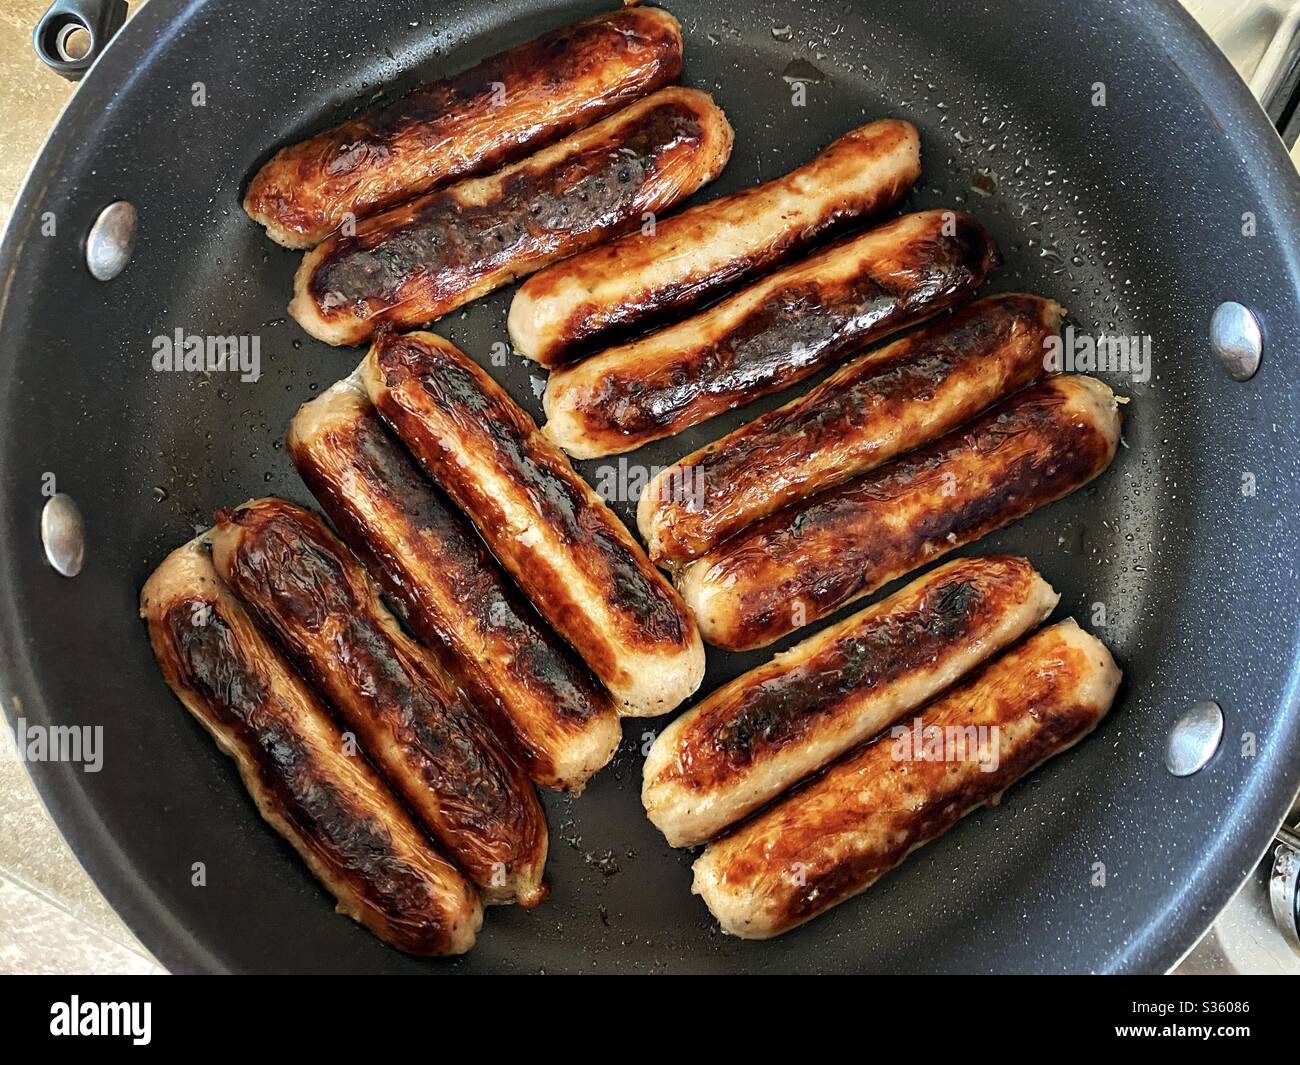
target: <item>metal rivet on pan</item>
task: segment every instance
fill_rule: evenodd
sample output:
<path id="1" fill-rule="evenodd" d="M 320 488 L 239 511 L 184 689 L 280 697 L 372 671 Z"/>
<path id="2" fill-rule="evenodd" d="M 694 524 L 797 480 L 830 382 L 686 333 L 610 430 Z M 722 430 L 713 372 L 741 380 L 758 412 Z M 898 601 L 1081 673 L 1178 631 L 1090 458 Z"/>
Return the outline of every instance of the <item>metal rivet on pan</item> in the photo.
<path id="1" fill-rule="evenodd" d="M 42 511 L 40 531 L 47 559 L 57 572 L 66 577 L 76 576 L 81 570 L 84 559 L 84 524 L 80 510 L 71 497 L 63 493 L 58 493 L 48 499 Z"/>
<path id="2" fill-rule="evenodd" d="M 1220 706 L 1211 700 L 1194 703 L 1174 726 L 1170 733 L 1166 753 L 1166 766 L 1171 773 L 1180 777 L 1194 774 L 1206 765 L 1218 749 L 1224 735 L 1224 717 Z"/>
<path id="3" fill-rule="evenodd" d="M 137 228 L 137 214 L 133 205 L 126 201 L 117 201 L 104 208 L 93 224 L 86 239 L 85 252 L 87 265 L 92 276 L 101 281 L 111 280 L 125 268 L 130 259 L 135 243 Z"/>
<path id="4" fill-rule="evenodd" d="M 1247 381 L 1258 371 L 1262 354 L 1262 334 L 1258 320 L 1252 311 L 1240 303 L 1228 301 L 1217 306 L 1210 324 L 1210 337 L 1211 343 L 1222 365 L 1232 378 L 1238 381 Z"/>

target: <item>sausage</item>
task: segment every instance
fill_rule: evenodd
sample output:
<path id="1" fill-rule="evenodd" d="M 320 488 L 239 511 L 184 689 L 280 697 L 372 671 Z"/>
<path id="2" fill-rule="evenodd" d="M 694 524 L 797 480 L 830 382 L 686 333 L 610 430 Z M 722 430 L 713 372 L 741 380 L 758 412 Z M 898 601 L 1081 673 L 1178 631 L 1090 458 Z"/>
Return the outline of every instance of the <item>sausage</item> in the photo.
<path id="1" fill-rule="evenodd" d="M 574 457 L 589 458 L 623 452 L 667 436 L 793 384 L 852 351 L 969 298 L 997 262 L 996 246 L 986 229 L 967 215 L 939 210 L 906 215 L 788 266 L 695 316 L 643 338 L 552 372 L 545 391 L 546 436 Z"/>
<path id="2" fill-rule="evenodd" d="M 1053 301 L 1022 293 L 987 297 L 843 366 L 808 394 L 762 416 L 661 471 L 641 495 L 637 523 L 654 561 L 672 565 L 699 557 L 745 527 L 791 503 L 849 480 L 957 427 L 994 402 L 1043 374 L 1046 341 L 1058 333 L 1063 309 Z"/>
<path id="3" fill-rule="evenodd" d="M 687 309 L 741 281 L 758 276 L 779 263 L 802 254 L 820 238 L 893 206 L 920 175 L 919 136 L 911 123 L 892 119 L 873 122 L 843 135 L 815 159 L 783 177 L 691 209 L 568 260 L 534 275 L 520 287 L 511 304 L 507 323 L 512 344 L 519 353 L 549 367 L 571 360 L 614 335 Z"/>
<path id="4" fill-rule="evenodd" d="M 432 478 L 473 521 L 492 552 L 556 632 L 570 643 L 614 697 L 622 714 L 636 716 L 666 713 L 694 692 L 703 677 L 704 655 L 698 629 L 679 596 L 648 560 L 632 536 L 562 454 L 544 440 L 530 417 L 476 364 L 442 337 L 426 333 L 379 336 L 362 365 L 361 378 L 373 404 Z"/>
<path id="5" fill-rule="evenodd" d="M 1099 475 L 1114 458 L 1120 427 L 1118 402 L 1106 384 L 1089 377 L 1066 376 L 1047 379 L 1008 398 L 963 427 L 864 476 L 777 512 L 681 569 L 676 582 L 708 642 L 733 650 L 762 646 L 865 595 L 889 581 L 1060 498 Z"/>
<path id="6" fill-rule="evenodd" d="M 542 877 L 547 847 L 546 820 L 530 781 L 430 653 L 405 634 L 382 603 L 367 574 L 342 543 L 311 513 L 279 499 L 265 498 L 219 514 L 212 541 L 215 570 L 283 646 L 293 662 L 355 732 L 358 741 L 424 826 L 491 903 L 515 901 L 532 908 L 547 897 Z"/>
<path id="7" fill-rule="evenodd" d="M 362 220 L 351 235 L 339 232 L 305 255 L 295 277 L 289 312 L 308 333 L 331 344 L 360 344 L 385 323 L 400 329 L 422 325 L 549 264 L 641 226 L 645 215 L 666 210 L 717 176 L 729 158 L 734 135 L 721 110 L 701 91 L 671 86 L 637 102 L 602 121 L 488 177 L 469 179 Z"/>
<path id="8" fill-rule="evenodd" d="M 472 948 L 483 918 L 480 901 L 471 884 L 425 839 L 411 817 L 363 757 L 348 756 L 344 737 L 321 702 L 254 623 L 214 570 L 204 534 L 171 553 L 145 583 L 140 600 L 152 647 L 167 684 L 235 765 L 261 816 L 290 844 L 337 903 L 337 909 L 394 947 L 418 955 L 458 955 Z"/>
<path id="9" fill-rule="evenodd" d="M 460 177 L 489 172 L 518 159 L 621 108 L 635 98 L 673 82 L 682 66 L 681 30 L 675 19 L 664 11 L 646 8 L 611 12 L 559 30 L 489 58 L 470 69 L 446 79 L 422 85 L 393 102 L 367 110 L 347 122 L 277 152 L 250 181 L 243 208 L 277 242 L 289 248 L 310 248 L 348 220 L 365 217 Z"/>
<path id="10" fill-rule="evenodd" d="M 1043 622 L 1060 598 L 1025 558 L 958 558 L 937 568 L 886 599 L 821 632 L 718 689 L 669 725 L 652 746 L 644 764 L 642 800 L 650 819 L 675 848 L 702 843 L 933 696 Z"/>
<path id="11" fill-rule="evenodd" d="M 750 939 L 768 939 L 798 926 L 870 887 L 879 877 L 902 862 L 911 851 L 943 834 L 966 814 L 984 804 L 995 804 L 1008 786 L 1087 736 L 1109 711 L 1122 675 L 1105 645 L 1069 620 L 1038 632 L 924 709 L 917 720 L 856 749 L 810 782 L 708 848 L 694 864 L 694 888 L 727 933 Z"/>
<path id="12" fill-rule="evenodd" d="M 384 428 L 359 383 L 349 377 L 302 407 L 291 423 L 287 446 L 298 472 L 344 540 L 378 580 L 410 630 L 431 650 L 444 652 L 442 662 L 479 707 L 489 710 L 501 733 L 513 737 L 514 747 L 535 783 L 576 793 L 613 756 L 621 738 L 621 726 L 611 699 L 586 668 L 541 621 L 497 565 L 470 524 L 426 478 Z"/>

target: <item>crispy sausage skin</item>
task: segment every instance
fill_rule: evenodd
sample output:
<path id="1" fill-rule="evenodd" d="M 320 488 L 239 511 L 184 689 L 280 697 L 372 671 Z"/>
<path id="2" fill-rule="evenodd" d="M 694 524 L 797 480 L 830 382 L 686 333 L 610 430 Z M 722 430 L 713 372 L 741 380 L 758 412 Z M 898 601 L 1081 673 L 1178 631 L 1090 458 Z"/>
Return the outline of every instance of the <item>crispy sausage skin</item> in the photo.
<path id="1" fill-rule="evenodd" d="M 935 569 L 888 598 L 827 629 L 719 689 L 670 724 L 654 743 L 644 763 L 642 800 L 649 817 L 674 847 L 692 846 L 704 842 L 930 698 L 1044 621 L 1060 598 L 1025 558 L 959 558 Z"/>
<path id="2" fill-rule="evenodd" d="M 349 121 L 279 151 L 253 178 L 244 197 L 244 209 L 276 242 L 291 248 L 311 248 L 350 217 L 362 218 L 458 178 L 488 172 L 516 160 L 623 107 L 634 98 L 669 84 L 679 75 L 682 63 L 681 31 L 675 19 L 662 10 L 643 8 L 611 12 L 559 30 L 494 56 L 451 78 L 421 85 L 398 100 L 364 112 Z"/>
<path id="3" fill-rule="evenodd" d="M 1015 781 L 1085 737 L 1109 711 L 1122 675 L 1106 647 L 1069 620 L 1038 632 L 928 706 L 914 723 L 901 725 L 849 754 L 816 778 L 706 849 L 694 865 L 694 892 L 701 895 L 725 932 L 749 939 L 768 939 L 802 924 L 867 888 L 915 849 L 941 835 L 966 814 L 984 804 L 992 804 Z"/>
<path id="4" fill-rule="evenodd" d="M 906 215 L 783 268 L 697 315 L 638 340 L 551 373 L 545 394 L 546 436 L 573 456 L 584 459 L 623 452 L 665 437 L 788 386 L 861 347 L 968 298 L 999 260 L 992 237 L 977 221 L 962 213 L 938 210 Z"/>
<path id="5" fill-rule="evenodd" d="M 893 118 L 870 123 L 840 137 L 814 160 L 778 179 L 693 208 L 638 231 L 550 267 L 525 281 L 513 299 L 507 320 L 511 340 L 518 353 L 550 367 L 568 361 L 616 332 L 682 311 L 735 284 L 804 252 L 818 239 L 894 206 L 920 175 L 919 137 L 914 125 Z"/>
<path id="6" fill-rule="evenodd" d="M 402 447 L 388 434 L 358 382 L 349 377 L 302 407 L 289 426 L 288 449 L 299 473 L 345 541 L 367 565 L 414 634 L 433 651 L 445 650 L 443 663 L 480 708 L 491 710 L 501 732 L 510 736 L 532 779 L 543 786 L 577 792 L 615 754 L 622 730 L 611 699 L 586 668 L 540 620 L 497 565 L 470 524 L 425 477 Z"/>
<path id="7" fill-rule="evenodd" d="M 747 526 L 796 501 L 844 482 L 957 427 L 991 404 L 1043 375 L 1045 342 L 1059 332 L 1062 308 L 1053 301 L 1023 293 L 979 299 L 948 316 L 845 365 L 808 394 L 760 417 L 660 472 L 641 495 L 637 523 L 654 561 L 671 565 L 697 558 Z"/>
<path id="8" fill-rule="evenodd" d="M 235 764 L 261 815 L 296 851 L 337 902 L 337 908 L 394 947 L 418 955 L 456 955 L 471 949 L 482 921 L 482 906 L 471 884 L 424 837 L 396 797 L 363 758 L 346 754 L 345 738 L 315 694 L 261 632 L 215 572 L 203 535 L 173 552 L 148 579 L 141 592 L 141 616 L 146 620 L 151 643 L 166 683 Z"/>
<path id="9" fill-rule="evenodd" d="M 354 730 L 361 745 L 419 819 L 483 893 L 485 901 L 538 905 L 547 895 L 542 876 L 547 847 L 546 821 L 531 783 L 433 656 L 403 631 L 382 602 L 366 571 L 314 514 L 284 501 L 267 497 L 220 514 L 213 538 L 213 561 L 219 575 L 276 637 L 304 674 Z"/>
<path id="10" fill-rule="evenodd" d="M 488 177 L 470 179 L 359 221 L 353 235 L 335 234 L 305 255 L 295 277 L 290 313 L 309 334 L 332 344 L 360 344 L 383 323 L 403 329 L 427 323 L 524 275 L 643 225 L 644 214 L 665 211 L 717 176 L 730 156 L 734 135 L 722 112 L 705 92 L 670 86 L 604 120 Z"/>
<path id="11" fill-rule="evenodd" d="M 373 404 L 433 479 L 473 521 L 490 549 L 553 628 L 573 646 L 618 702 L 621 714 L 636 716 L 666 713 L 695 691 L 704 675 L 704 655 L 698 629 L 678 595 L 654 567 L 628 531 L 562 454 L 544 440 L 530 417 L 476 364 L 446 340 L 430 333 L 379 336 L 361 367 L 361 379 Z"/>
<path id="12" fill-rule="evenodd" d="M 694 612 L 706 640 L 725 649 L 760 647 L 873 591 L 881 585 L 1064 496 L 1102 473 L 1114 457 L 1120 428 L 1117 399 L 1104 383 L 1085 376 L 1054 377 L 1018 392 L 959 429 L 864 476 L 777 512 L 681 569 L 677 586 Z"/>

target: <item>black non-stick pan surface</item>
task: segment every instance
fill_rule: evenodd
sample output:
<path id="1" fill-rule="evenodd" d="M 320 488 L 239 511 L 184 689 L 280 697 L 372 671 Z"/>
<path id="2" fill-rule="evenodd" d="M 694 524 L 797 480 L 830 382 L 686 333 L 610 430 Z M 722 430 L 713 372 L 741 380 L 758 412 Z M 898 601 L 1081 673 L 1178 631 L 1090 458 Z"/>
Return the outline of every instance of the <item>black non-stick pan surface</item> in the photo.
<path id="1" fill-rule="evenodd" d="M 458 961 L 412 960 L 332 912 L 328 896 L 258 817 L 229 763 L 163 685 L 136 614 L 138 588 L 155 565 L 222 506 L 270 492 L 309 503 L 280 443 L 294 410 L 355 366 L 361 353 L 313 342 L 284 313 L 298 256 L 271 244 L 239 209 L 244 182 L 276 147 L 335 122 L 380 92 L 393 93 L 599 9 L 598 3 L 388 1 L 383 4 L 151 0 L 89 74 L 35 167 L 5 238 L 0 292 L 3 702 L 11 719 L 104 726 L 103 771 L 35 762 L 30 767 L 59 825 L 112 903 L 165 965 L 177 970 L 672 972 L 701 971 L 1162 970 L 1178 960 L 1257 861 L 1300 783 L 1300 715 L 1297 711 L 1297 369 L 1300 185 L 1267 121 L 1216 50 L 1175 5 L 1146 0 L 944 2 L 812 0 L 667 4 L 686 27 L 685 82 L 714 92 L 737 130 L 735 155 L 705 199 L 783 174 L 847 129 L 877 116 L 906 116 L 922 129 L 924 177 L 904 206 L 966 208 L 992 227 L 1007 260 L 988 290 L 1031 289 L 1063 301 L 1078 332 L 1151 336 L 1151 380 L 1100 374 L 1128 398 L 1123 445 L 1112 469 L 1093 486 L 972 547 L 1027 554 L 1063 594 L 1061 608 L 1104 637 L 1126 672 L 1114 711 L 1092 737 L 920 852 L 861 897 L 776 942 L 726 939 L 690 890 L 691 854 L 668 849 L 638 802 L 642 753 L 661 720 L 629 721 L 620 753 L 578 800 L 549 795 L 552 900 L 539 910 L 492 909 L 475 951 Z M 151 369 L 154 336 L 185 333 L 260 336 L 263 376 L 256 383 Z M 60 578 L 44 563 L 38 530 L 46 473 L 81 505 L 87 524 L 87 565 L 76 579 Z M 1244 385 L 1226 376 L 1206 340 L 1213 308 L 1231 298 L 1255 309 L 1267 335 L 1262 370 Z M 80 242 L 101 207 L 120 198 L 137 205 L 141 235 L 130 267 L 109 284 L 89 277 Z M 1223 747 L 1202 772 L 1180 780 L 1164 768 L 1169 727 L 1201 699 L 1219 701 L 1228 721 Z M 482 361 L 505 333 L 506 289 L 435 327 Z M 788 397 L 777 397 L 626 457 L 632 467 L 665 463 Z M 513 355 L 497 378 L 536 415 L 543 372 Z M 705 692 L 766 657 L 711 652 Z M 792 107 L 792 77 L 806 80 L 806 106 Z M 192 863 L 206 863 L 206 886 L 192 886 Z"/>

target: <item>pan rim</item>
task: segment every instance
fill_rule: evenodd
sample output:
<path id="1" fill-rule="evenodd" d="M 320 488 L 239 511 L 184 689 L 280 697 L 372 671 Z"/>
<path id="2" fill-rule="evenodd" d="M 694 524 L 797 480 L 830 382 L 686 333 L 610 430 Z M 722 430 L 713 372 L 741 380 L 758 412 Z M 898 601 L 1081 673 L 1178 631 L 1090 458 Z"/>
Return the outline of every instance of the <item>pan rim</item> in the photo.
<path id="1" fill-rule="evenodd" d="M 1261 763 L 1233 807 L 1242 831 L 1221 834 L 1212 850 L 1203 855 L 1197 877 L 1171 896 L 1166 911 L 1151 914 L 1144 931 L 1111 956 L 1113 971 L 1168 970 L 1182 958 L 1241 886 L 1240 870 L 1252 870 L 1266 852 L 1300 785 L 1300 762 L 1285 755 L 1300 748 L 1300 718 L 1293 711 L 1300 698 L 1300 647 L 1293 644 L 1286 670 L 1290 680 L 1274 715 L 1290 724 L 1281 754 Z M 1238 157 L 1252 160 L 1251 173 L 1277 234 L 1292 286 L 1300 291 L 1300 176 L 1257 102 L 1225 58 L 1176 0 L 1132 0 L 1126 15 L 1185 78 L 1218 131 Z M 73 766 L 56 763 L 33 763 L 26 765 L 42 801 L 77 858 L 107 900 L 152 954 L 171 971 L 233 971 L 229 961 L 190 935 L 102 826 L 96 808 Z M 88 72 L 35 159 L 15 201 L 0 247 L 0 337 L 7 333 L 7 281 L 17 269 L 43 191 L 67 154 L 84 144 L 84 134 L 115 106 L 114 97 L 131 83 L 206 0 L 152 0 L 128 22 Z M 0 606 L 0 678 L 7 693 L 21 697 L 25 713 L 42 720 L 51 719 L 29 657 L 22 653 L 25 628 L 10 596 Z M 10 536 L 0 554 L 0 569 L 10 581 L 18 577 L 18 539 Z M 3 379 L 0 388 L 8 392 L 12 379 Z"/>

